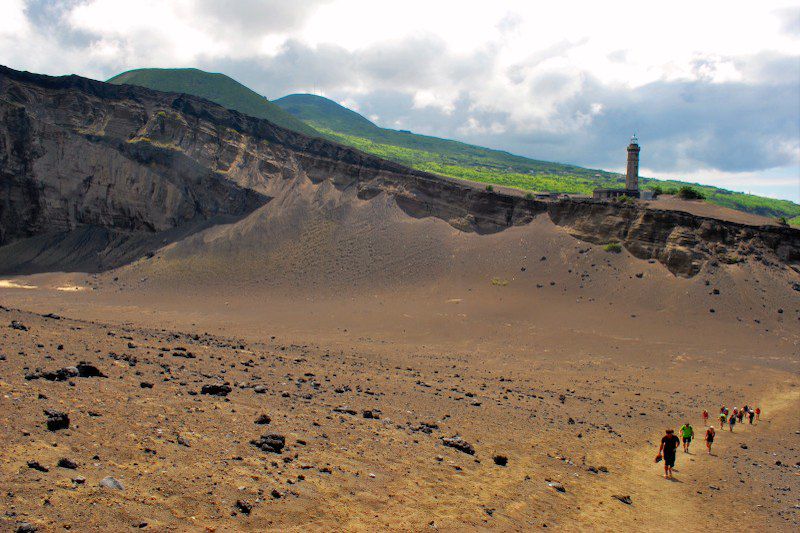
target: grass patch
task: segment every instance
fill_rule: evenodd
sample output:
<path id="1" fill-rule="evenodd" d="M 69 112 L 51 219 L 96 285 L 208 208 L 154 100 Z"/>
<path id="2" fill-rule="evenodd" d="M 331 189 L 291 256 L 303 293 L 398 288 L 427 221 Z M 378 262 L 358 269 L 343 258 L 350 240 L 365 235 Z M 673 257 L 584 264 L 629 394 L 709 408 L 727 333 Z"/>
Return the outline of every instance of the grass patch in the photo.
<path id="1" fill-rule="evenodd" d="M 616 242 L 611 242 L 606 244 L 603 248 L 604 251 L 611 253 L 619 253 L 622 251 L 622 247 L 620 243 Z"/>
<path id="2" fill-rule="evenodd" d="M 499 286 L 503 287 L 508 285 L 509 281 L 504 279 L 498 278 L 494 277 L 496 278 L 492 278 L 491 283 L 494 286 Z"/>

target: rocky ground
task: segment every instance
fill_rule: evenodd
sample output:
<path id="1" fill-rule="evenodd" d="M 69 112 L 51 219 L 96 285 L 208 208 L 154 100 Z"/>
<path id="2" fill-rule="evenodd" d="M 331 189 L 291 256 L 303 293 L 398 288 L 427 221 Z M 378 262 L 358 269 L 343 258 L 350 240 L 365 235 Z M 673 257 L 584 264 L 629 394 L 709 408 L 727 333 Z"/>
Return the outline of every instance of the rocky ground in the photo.
<path id="1" fill-rule="evenodd" d="M 794 530 L 798 524 L 798 379 L 734 360 L 729 367 L 673 358 L 665 368 L 628 357 L 551 360 L 498 355 L 494 360 L 419 348 L 410 353 L 373 341 L 346 349 L 286 343 L 268 334 L 259 339 L 218 337 L 197 330 L 177 331 L 83 321 L 4 308 L 0 314 L 0 379 L 4 449 L 0 469 L 3 527 L 11 530 L 29 524 L 42 530 L 150 530 L 423 529 L 490 528 L 508 530 L 539 528 L 580 529 L 655 528 L 663 520 L 685 521 L 686 512 L 698 526 L 724 521 L 739 526 L 766 522 L 772 530 Z M 700 411 L 736 401 L 762 404 L 765 414 L 759 424 L 719 433 L 714 456 L 706 456 L 702 442 L 694 443 L 691 455 L 679 454 L 676 483 L 662 480 L 660 467 L 652 463 L 663 428 L 690 419 L 701 432 Z"/>

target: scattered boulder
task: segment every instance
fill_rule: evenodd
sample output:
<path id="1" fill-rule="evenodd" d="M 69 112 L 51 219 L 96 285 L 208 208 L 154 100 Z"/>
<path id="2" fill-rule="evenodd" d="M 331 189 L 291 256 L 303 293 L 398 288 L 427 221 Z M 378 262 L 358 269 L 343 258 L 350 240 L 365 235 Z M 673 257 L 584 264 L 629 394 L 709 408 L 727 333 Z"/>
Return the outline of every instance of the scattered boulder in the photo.
<path id="1" fill-rule="evenodd" d="M 37 527 L 27 522 L 23 522 L 18 525 L 16 529 L 16 533 L 34 533 L 38 531 Z"/>
<path id="2" fill-rule="evenodd" d="M 356 415 L 357 413 L 355 410 L 346 406 L 340 406 L 333 409 L 333 412 L 344 414 L 352 415 Z"/>
<path id="3" fill-rule="evenodd" d="M 232 389 L 229 385 L 225 384 L 207 384 L 202 386 L 200 393 L 206 395 L 222 396 L 222 397 L 226 396 L 230 393 Z"/>
<path id="4" fill-rule="evenodd" d="M 107 377 L 94 365 L 81 361 L 78 365 L 65 367 L 52 371 L 38 371 L 24 375 L 26 380 L 44 379 L 50 381 L 66 381 L 72 378 L 79 377 L 85 378 L 96 377 Z"/>
<path id="5" fill-rule="evenodd" d="M 630 496 L 628 495 L 612 495 L 612 497 L 627 505 L 631 505 L 632 504 L 632 500 Z"/>
<path id="6" fill-rule="evenodd" d="M 117 480 L 111 476 L 107 476 L 100 481 L 100 486 L 115 490 L 120 490 L 120 491 L 124 490 L 124 486 Z"/>
<path id="7" fill-rule="evenodd" d="M 44 412 L 47 417 L 46 425 L 48 430 L 55 431 L 69 428 L 70 422 L 69 417 L 67 413 L 50 410 L 45 410 Z"/>
<path id="8" fill-rule="evenodd" d="M 280 454 L 285 446 L 285 437 L 277 434 L 267 434 L 260 437 L 260 439 L 250 441 L 250 443 L 263 451 Z"/>
<path id="9" fill-rule="evenodd" d="M 237 510 L 246 515 L 250 515 L 252 508 L 252 504 L 251 504 L 245 500 L 237 500 L 235 506 Z"/>
<path id="10" fill-rule="evenodd" d="M 79 377 L 87 378 L 92 377 L 107 377 L 95 366 L 89 363 L 85 362 L 80 362 L 76 367 Z"/>
<path id="11" fill-rule="evenodd" d="M 550 481 L 549 483 L 548 481 L 548 486 L 559 492 L 563 493 L 567 492 L 564 486 L 560 482 L 554 481 Z"/>
<path id="12" fill-rule="evenodd" d="M 364 410 L 362 414 L 363 414 L 363 418 L 368 419 L 379 419 L 380 417 L 378 413 L 374 410 Z"/>
<path id="13" fill-rule="evenodd" d="M 62 458 L 58 460 L 57 466 L 61 468 L 72 469 L 77 469 L 78 467 L 77 463 L 68 458 Z"/>
<path id="14" fill-rule="evenodd" d="M 265 394 L 268 390 L 266 386 L 264 385 L 256 385 L 253 389 L 254 392 L 258 394 Z"/>
<path id="15" fill-rule="evenodd" d="M 255 424 L 261 425 L 265 425 L 270 424 L 271 420 L 270 416 L 266 414 L 262 414 L 255 420 Z"/>
<path id="16" fill-rule="evenodd" d="M 10 327 L 13 329 L 21 331 L 28 331 L 29 329 L 28 327 L 21 323 L 15 320 L 11 320 Z"/>
<path id="17" fill-rule="evenodd" d="M 153 384 L 153 383 L 142 381 L 144 382 L 140 382 L 140 388 L 145 389 L 152 389 L 154 385 Z"/>
<path id="18" fill-rule="evenodd" d="M 33 469 L 42 472 L 49 472 L 49 469 L 41 464 L 37 461 L 33 460 L 27 462 L 27 466 L 31 469 Z"/>
<path id="19" fill-rule="evenodd" d="M 497 454 L 493 456 L 493 460 L 496 465 L 501 466 L 506 466 L 508 461 L 508 460 L 507 456 Z"/>
<path id="20" fill-rule="evenodd" d="M 473 446 L 461 438 L 461 437 L 457 435 L 453 437 L 441 437 L 444 446 L 450 447 L 467 454 L 471 455 L 475 455 L 475 450 Z"/>

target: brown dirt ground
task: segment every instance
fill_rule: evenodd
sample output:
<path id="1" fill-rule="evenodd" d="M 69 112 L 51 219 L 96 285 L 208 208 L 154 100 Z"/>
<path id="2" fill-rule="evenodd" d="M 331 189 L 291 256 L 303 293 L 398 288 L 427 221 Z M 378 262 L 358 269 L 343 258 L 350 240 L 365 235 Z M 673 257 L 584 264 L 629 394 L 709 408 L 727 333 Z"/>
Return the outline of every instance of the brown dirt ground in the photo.
<path id="1" fill-rule="evenodd" d="M 796 531 L 799 516 L 800 298 L 790 285 L 797 273 L 748 263 L 707 268 L 692 279 L 676 278 L 663 267 L 577 241 L 544 219 L 490 236 L 459 233 L 441 221 L 410 219 L 375 201 L 328 212 L 339 214 L 301 222 L 296 215 L 259 213 L 237 225 L 216 228 L 120 270 L 98 275 L 50 274 L 12 279 L 35 288 L 0 287 L 0 413 L 4 445 L 0 461 L 1 527 L 28 521 L 45 530 L 148 530 L 509 530 L 655 531 L 669 524 L 694 532 L 717 527 Z M 698 439 L 689 454 L 678 453 L 676 482 L 665 481 L 654 458 L 663 429 L 691 421 L 702 434 L 701 410 L 749 403 L 765 410 L 760 423 L 719 432 L 711 457 Z M 108 376 L 58 382 L 24 379 L 37 368 L 51 370 L 89 360 Z M 282 454 L 263 452 L 249 442 L 267 432 L 287 437 Z M 53 433 L 44 428 L 44 408 L 69 412 L 72 426 Z M 458 434 L 475 447 L 475 456 L 443 446 L 441 438 Z M 203 384 L 225 382 L 234 388 L 227 398 L 197 394 Z M 108 475 L 120 480 L 126 490 L 101 489 L 98 482 Z M 77 471 L 55 466 L 62 456 L 78 462 Z M 234 509 L 237 499 L 253 504 L 249 516 Z M 253 424 L 261 413 L 271 416 L 269 426 Z M 34 459 L 50 469 L 42 473 L 27 466 Z M 494 464 L 494 454 L 508 456 L 507 467 Z M 379 410 L 379 420 L 362 417 L 366 409 Z M 13 319 L 27 325 L 28 332 L 8 327 Z M 548 479 L 564 484 L 563 494 L 548 486 Z M 622 504 L 613 495 L 630 495 L 633 505 Z M 175 356 L 184 347 L 196 357 Z M 334 411 L 344 405 L 356 415 Z"/>

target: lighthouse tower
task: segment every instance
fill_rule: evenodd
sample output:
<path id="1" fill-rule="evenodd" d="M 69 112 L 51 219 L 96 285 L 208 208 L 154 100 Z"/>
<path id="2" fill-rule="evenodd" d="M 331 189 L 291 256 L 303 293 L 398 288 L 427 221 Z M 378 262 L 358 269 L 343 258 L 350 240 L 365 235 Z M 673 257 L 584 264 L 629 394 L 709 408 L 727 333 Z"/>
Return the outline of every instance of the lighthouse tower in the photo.
<path id="1" fill-rule="evenodd" d="M 627 148 L 627 155 L 626 190 L 628 191 L 629 195 L 639 197 L 638 171 L 639 165 L 639 159 L 640 147 L 636 135 L 634 134 Z"/>

